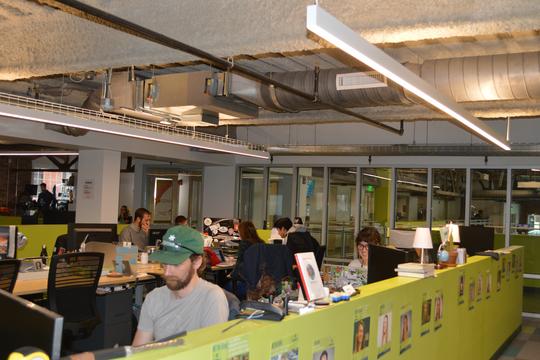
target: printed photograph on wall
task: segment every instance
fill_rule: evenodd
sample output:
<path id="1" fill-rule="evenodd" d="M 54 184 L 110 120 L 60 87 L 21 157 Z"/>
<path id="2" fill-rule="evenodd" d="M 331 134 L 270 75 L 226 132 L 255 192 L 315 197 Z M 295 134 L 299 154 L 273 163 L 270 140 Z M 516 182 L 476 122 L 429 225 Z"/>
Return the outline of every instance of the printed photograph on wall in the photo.
<path id="1" fill-rule="evenodd" d="M 482 297 L 483 282 L 482 273 L 479 273 L 477 277 L 476 290 L 476 301 L 479 302 L 481 301 Z"/>
<path id="2" fill-rule="evenodd" d="M 370 318 L 367 314 L 367 307 L 365 306 L 355 310 L 354 322 L 353 335 L 353 359 L 359 359 L 363 360 L 367 359 L 367 350 L 369 346 L 370 332 Z"/>
<path id="3" fill-rule="evenodd" d="M 410 305 L 402 306 L 400 318 L 400 355 L 411 348 L 412 324 L 412 310 Z"/>
<path id="4" fill-rule="evenodd" d="M 491 295 L 492 280 L 492 276 L 490 270 L 486 270 L 486 299 L 489 299 Z"/>
<path id="5" fill-rule="evenodd" d="M 431 315 L 431 311 L 432 299 L 430 298 L 428 293 L 424 293 L 423 296 L 422 306 L 421 313 L 421 336 L 423 336 L 429 333 L 430 331 Z"/>
<path id="6" fill-rule="evenodd" d="M 335 347 L 333 339 L 334 338 L 328 337 L 324 338 L 315 340 L 313 347 L 313 353 L 312 360 L 335 360 Z"/>
<path id="7" fill-rule="evenodd" d="M 458 279 L 458 305 L 460 305 L 464 303 L 464 297 L 465 279 L 465 275 L 464 271 L 460 271 L 460 273 Z"/>
<path id="8" fill-rule="evenodd" d="M 379 358 L 390 352 L 391 348 L 392 319 L 392 308 L 391 304 L 380 304 L 378 323 L 377 342 L 377 358 Z"/>
<path id="9" fill-rule="evenodd" d="M 443 315 L 444 307 L 443 294 L 442 290 L 438 290 L 435 292 L 434 301 L 434 331 L 435 331 L 439 330 L 442 326 Z"/>
<path id="10" fill-rule="evenodd" d="M 471 278 L 469 284 L 468 304 L 470 310 L 474 309 L 474 304 L 476 293 L 475 288 L 476 280 L 473 278 Z"/>
<path id="11" fill-rule="evenodd" d="M 270 360 L 298 360 L 299 356 L 298 341 L 298 335 L 295 334 L 288 337 L 272 342 L 271 353 Z"/>
<path id="12" fill-rule="evenodd" d="M 212 360 L 249 360 L 249 344 L 247 336 L 239 336 L 241 337 L 236 337 L 224 342 L 213 345 L 212 350 Z"/>

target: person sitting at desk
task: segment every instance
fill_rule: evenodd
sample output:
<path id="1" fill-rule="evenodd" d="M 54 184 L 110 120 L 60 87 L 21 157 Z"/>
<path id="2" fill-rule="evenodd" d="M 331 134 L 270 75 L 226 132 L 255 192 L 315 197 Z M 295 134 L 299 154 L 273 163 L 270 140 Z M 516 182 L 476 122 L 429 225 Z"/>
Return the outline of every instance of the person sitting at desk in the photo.
<path id="1" fill-rule="evenodd" d="M 132 217 L 130 214 L 129 208 L 125 205 L 122 205 L 120 208 L 119 214 L 117 220 L 118 220 L 118 224 L 130 224 L 132 221 Z"/>
<path id="2" fill-rule="evenodd" d="M 239 250 L 238 249 L 237 260 L 235 266 L 231 274 L 231 279 L 243 281 L 239 276 L 242 267 L 244 263 L 244 254 L 247 249 L 252 245 L 258 243 L 264 243 L 257 233 L 256 228 L 251 221 L 242 221 L 239 225 L 238 229 L 240 237 Z M 245 284 L 240 282 L 237 286 L 238 286 L 237 292 L 242 298 L 245 297 Z"/>
<path id="3" fill-rule="evenodd" d="M 186 331 L 190 331 L 227 321 L 229 313 L 227 300 L 221 288 L 199 277 L 198 271 L 204 264 L 202 235 L 197 231 L 186 226 L 176 226 L 169 229 L 164 236 L 163 249 L 150 254 L 150 260 L 160 262 L 165 270 L 163 275 L 166 285 L 153 290 L 147 295 L 143 304 L 137 330 L 133 342 L 133 346 L 138 346 Z"/>
<path id="4" fill-rule="evenodd" d="M 358 258 L 351 261 L 348 266 L 358 268 L 367 268 L 368 264 L 368 245 L 370 244 L 381 245 L 381 237 L 379 233 L 376 228 L 372 227 L 364 227 L 358 234 L 355 240 L 356 245 L 357 249 Z"/>
<path id="5" fill-rule="evenodd" d="M 187 220 L 188 220 L 185 216 L 181 215 L 177 215 L 175 219 L 175 225 L 188 225 Z"/>
<path id="6" fill-rule="evenodd" d="M 151 213 L 147 209 L 143 208 L 138 208 L 135 212 L 133 222 L 123 229 L 119 236 L 118 243 L 127 242 L 134 244 L 138 247 L 140 251 L 144 251 L 146 246 L 148 245 L 148 236 L 150 224 L 151 217 Z"/>

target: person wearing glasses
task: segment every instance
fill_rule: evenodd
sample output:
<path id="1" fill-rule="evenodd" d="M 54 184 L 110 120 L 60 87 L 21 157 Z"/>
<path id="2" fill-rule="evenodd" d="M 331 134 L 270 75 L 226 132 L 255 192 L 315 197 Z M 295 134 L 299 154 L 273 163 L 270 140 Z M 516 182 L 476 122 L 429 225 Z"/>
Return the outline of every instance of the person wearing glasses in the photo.
<path id="1" fill-rule="evenodd" d="M 189 332 L 197 329 L 228 321 L 229 310 L 226 296 L 221 288 L 199 277 L 198 269 L 205 266 L 202 234 L 187 226 L 176 226 L 169 229 L 163 237 L 162 249 L 151 254 L 148 260 L 160 262 L 164 271 L 163 277 L 167 285 L 155 289 L 147 295 L 143 304 L 137 329 L 133 342 L 133 346 L 139 346 L 153 341 L 157 341 L 185 331 Z"/>
<path id="2" fill-rule="evenodd" d="M 351 261 L 348 266 L 358 268 L 367 268 L 368 264 L 368 248 L 369 244 L 381 245 L 381 237 L 379 233 L 376 228 L 372 227 L 364 227 L 357 235 L 355 241 L 357 249 L 357 258 Z"/>

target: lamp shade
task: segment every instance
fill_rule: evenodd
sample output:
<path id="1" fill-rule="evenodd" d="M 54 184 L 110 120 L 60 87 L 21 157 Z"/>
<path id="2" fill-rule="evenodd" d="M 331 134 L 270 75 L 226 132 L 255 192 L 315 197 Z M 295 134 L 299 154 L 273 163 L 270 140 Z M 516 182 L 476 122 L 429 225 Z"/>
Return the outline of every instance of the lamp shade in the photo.
<path id="1" fill-rule="evenodd" d="M 459 226 L 456 224 L 447 224 L 446 226 L 448 229 L 448 236 L 450 239 L 450 235 L 453 243 L 460 243 L 460 241 Z"/>
<path id="2" fill-rule="evenodd" d="M 433 248 L 430 229 L 428 228 L 417 228 L 415 234 L 413 246 L 414 248 L 425 249 L 429 249 Z"/>

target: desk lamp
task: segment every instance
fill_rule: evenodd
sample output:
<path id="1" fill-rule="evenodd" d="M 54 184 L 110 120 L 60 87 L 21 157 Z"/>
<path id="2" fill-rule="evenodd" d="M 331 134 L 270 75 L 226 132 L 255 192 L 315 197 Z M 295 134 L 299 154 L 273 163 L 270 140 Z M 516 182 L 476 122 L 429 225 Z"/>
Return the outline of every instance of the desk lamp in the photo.
<path id="1" fill-rule="evenodd" d="M 421 264 L 424 264 L 424 249 L 432 249 L 433 247 L 430 230 L 429 228 L 417 228 L 415 234 L 414 238 L 413 247 L 417 249 L 421 249 Z"/>

